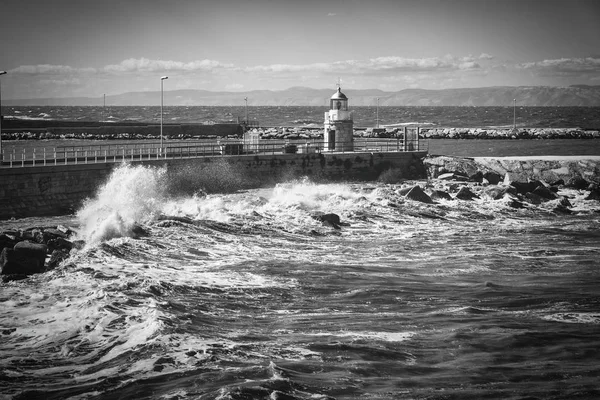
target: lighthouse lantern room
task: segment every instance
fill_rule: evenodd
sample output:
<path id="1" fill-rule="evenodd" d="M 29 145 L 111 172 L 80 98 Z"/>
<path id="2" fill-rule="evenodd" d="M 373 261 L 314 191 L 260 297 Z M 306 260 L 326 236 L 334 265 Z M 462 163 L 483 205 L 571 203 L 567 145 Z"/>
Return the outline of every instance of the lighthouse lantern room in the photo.
<path id="1" fill-rule="evenodd" d="M 348 111 L 348 98 L 341 91 L 338 83 L 338 90 L 330 99 L 330 110 L 325 113 L 324 130 L 325 150 L 332 151 L 353 151 L 353 121 L 352 112 Z"/>

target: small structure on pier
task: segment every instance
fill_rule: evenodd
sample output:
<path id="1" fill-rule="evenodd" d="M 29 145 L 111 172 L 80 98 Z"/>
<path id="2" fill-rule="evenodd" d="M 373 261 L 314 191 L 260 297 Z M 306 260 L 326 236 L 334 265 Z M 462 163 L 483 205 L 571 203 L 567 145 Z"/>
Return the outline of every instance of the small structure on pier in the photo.
<path id="1" fill-rule="evenodd" d="M 338 83 L 338 90 L 330 99 L 330 110 L 325 112 L 324 129 L 324 138 L 325 142 L 324 149 L 330 151 L 354 151 L 353 134 L 353 119 L 352 112 L 348 111 L 348 98 L 341 91 L 340 85 Z"/>

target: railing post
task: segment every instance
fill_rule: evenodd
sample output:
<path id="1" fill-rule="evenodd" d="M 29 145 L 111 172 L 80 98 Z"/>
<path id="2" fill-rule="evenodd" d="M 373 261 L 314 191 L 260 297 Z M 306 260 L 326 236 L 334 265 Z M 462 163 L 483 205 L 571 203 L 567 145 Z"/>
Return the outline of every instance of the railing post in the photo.
<path id="1" fill-rule="evenodd" d="M 420 131 L 420 127 L 417 127 L 416 130 L 416 150 L 419 151 L 419 139 Z"/>
<path id="2" fill-rule="evenodd" d="M 22 160 L 21 159 L 22 163 L 22 167 L 24 167 L 25 157 L 25 149 L 23 149 Z"/>
<path id="3" fill-rule="evenodd" d="M 36 156 L 36 148 L 33 148 L 32 159 L 32 166 L 35 166 Z"/>

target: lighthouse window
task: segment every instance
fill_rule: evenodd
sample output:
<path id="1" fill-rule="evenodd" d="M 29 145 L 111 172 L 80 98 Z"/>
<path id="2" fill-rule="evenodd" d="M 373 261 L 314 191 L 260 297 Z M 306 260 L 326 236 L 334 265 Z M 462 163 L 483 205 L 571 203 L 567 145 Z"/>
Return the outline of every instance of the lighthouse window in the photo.
<path id="1" fill-rule="evenodd" d="M 336 104 L 337 109 L 340 110 L 342 105 L 340 101 L 339 100 Z"/>

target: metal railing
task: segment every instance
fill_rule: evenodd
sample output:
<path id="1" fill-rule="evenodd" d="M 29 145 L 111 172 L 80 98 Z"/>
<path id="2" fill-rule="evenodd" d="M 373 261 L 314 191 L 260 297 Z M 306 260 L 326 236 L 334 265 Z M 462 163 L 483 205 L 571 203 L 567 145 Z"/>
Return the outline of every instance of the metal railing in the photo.
<path id="1" fill-rule="evenodd" d="M 302 154 L 319 153 L 384 152 L 428 151 L 428 142 L 424 140 L 418 140 L 406 141 L 401 138 L 386 139 L 356 138 L 352 145 L 340 146 L 332 150 L 328 149 L 327 143 L 320 140 L 288 140 L 280 139 L 262 140 L 257 143 L 246 143 L 234 140 L 217 142 L 212 141 L 167 143 L 161 148 L 159 143 L 130 143 L 119 145 L 91 145 L 59 146 L 51 148 L 23 148 L 18 151 L 14 148 L 7 151 L 3 151 L 1 167 L 13 168 L 17 167 L 46 166 L 152 160 L 212 157 L 222 157 L 240 155 L 269 155 L 298 153 Z"/>

